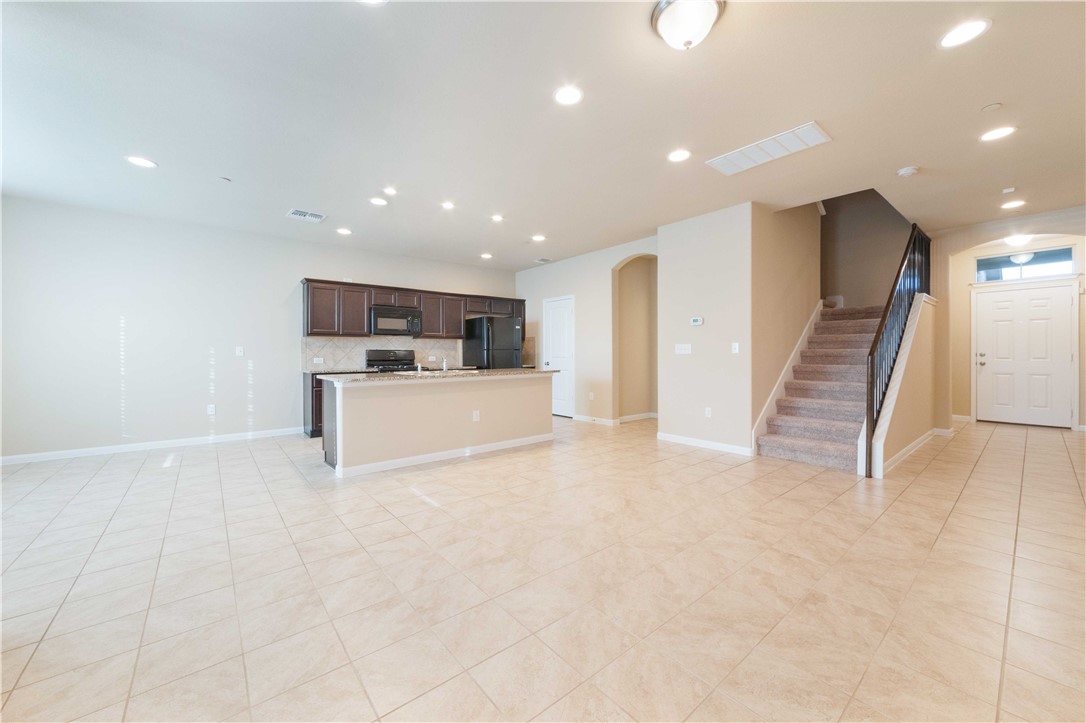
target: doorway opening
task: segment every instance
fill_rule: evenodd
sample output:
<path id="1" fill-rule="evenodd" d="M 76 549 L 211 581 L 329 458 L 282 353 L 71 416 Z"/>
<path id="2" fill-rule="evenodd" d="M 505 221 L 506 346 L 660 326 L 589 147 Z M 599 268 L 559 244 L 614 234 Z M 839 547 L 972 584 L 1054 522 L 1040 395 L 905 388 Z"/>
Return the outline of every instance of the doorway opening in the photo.
<path id="1" fill-rule="evenodd" d="M 627 258 L 612 269 L 612 418 L 621 423 L 657 417 L 657 256 L 645 254 Z"/>
<path id="2" fill-rule="evenodd" d="M 574 302 L 574 296 L 563 296 L 543 300 L 542 333 L 542 354 L 544 370 L 555 371 L 552 383 L 552 415 L 573 418 L 575 411 Z"/>

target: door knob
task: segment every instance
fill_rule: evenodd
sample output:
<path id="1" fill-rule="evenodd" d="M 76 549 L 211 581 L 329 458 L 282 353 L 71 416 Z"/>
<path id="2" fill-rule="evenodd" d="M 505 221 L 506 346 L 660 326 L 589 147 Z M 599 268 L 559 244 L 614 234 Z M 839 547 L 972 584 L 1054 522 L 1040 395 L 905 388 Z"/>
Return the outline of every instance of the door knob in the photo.
<path id="1" fill-rule="evenodd" d="M 982 361 L 980 363 L 979 361 L 979 366 L 985 366 L 986 364 L 986 362 Z"/>
<path id="2" fill-rule="evenodd" d="M 545 366 L 550 366 L 550 362 L 548 361 L 546 361 L 545 364 Z"/>
<path id="3" fill-rule="evenodd" d="M 980 357 L 984 357 L 987 355 L 984 353 L 978 353 L 978 356 Z"/>

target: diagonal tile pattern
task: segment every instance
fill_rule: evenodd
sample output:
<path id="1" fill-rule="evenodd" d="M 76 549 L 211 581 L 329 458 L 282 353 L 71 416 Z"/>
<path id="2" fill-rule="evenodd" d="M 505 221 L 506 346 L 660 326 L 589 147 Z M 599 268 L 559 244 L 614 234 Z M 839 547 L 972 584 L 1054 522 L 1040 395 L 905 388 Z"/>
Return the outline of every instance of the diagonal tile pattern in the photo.
<path id="1" fill-rule="evenodd" d="M 962 425 L 952 438 L 932 439 L 879 482 L 838 470 L 762 457 L 752 459 L 656 441 L 650 420 L 610 429 L 556 419 L 553 443 L 340 481 L 323 464 L 318 440 L 293 437 L 3 467 L 3 710 L 6 720 L 661 720 L 1083 720 L 1086 716 L 1086 569 L 1083 489 L 1086 441 L 1080 432 L 984 424 Z"/>

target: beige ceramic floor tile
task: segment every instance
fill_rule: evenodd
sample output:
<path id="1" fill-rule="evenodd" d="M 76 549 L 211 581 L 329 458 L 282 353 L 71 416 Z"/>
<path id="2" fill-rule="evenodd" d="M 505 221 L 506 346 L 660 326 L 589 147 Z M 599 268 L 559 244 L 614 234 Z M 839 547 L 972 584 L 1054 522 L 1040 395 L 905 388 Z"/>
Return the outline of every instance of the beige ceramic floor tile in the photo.
<path id="1" fill-rule="evenodd" d="M 426 630 L 381 649 L 356 661 L 355 666 L 378 714 L 386 714 L 459 674 L 463 669 L 433 633 Z"/>
<path id="2" fill-rule="evenodd" d="M 278 695 L 284 691 L 320 676 L 347 663 L 348 659 L 333 626 L 328 623 L 282 639 L 260 648 L 245 653 L 245 663 L 249 686 L 250 701 L 254 705 Z"/>
<path id="3" fill-rule="evenodd" d="M 1086 691 L 1086 658 L 1080 650 L 1049 641 L 1012 628 L 1008 632 L 1006 662 L 1008 664 L 1080 691 Z"/>
<path id="4" fill-rule="evenodd" d="M 132 689 L 134 695 L 146 691 L 241 654 L 242 650 L 236 618 L 229 618 L 142 647 Z"/>
<path id="5" fill-rule="evenodd" d="M 829 685 L 809 672 L 765 653 L 758 649 L 745 659 L 720 685 L 719 690 L 731 698 L 748 707 L 767 720 L 836 720 L 849 702 L 849 695 Z"/>
<path id="6" fill-rule="evenodd" d="M 248 705 L 244 667 L 239 656 L 133 697 L 128 704 L 126 719 L 134 721 L 222 720 L 245 710 Z"/>
<path id="7" fill-rule="evenodd" d="M 710 692 L 711 687 L 647 645 L 641 644 L 628 651 L 597 674 L 591 681 L 607 696 L 637 720 L 671 721 L 684 719 L 697 708 Z"/>
<path id="8" fill-rule="evenodd" d="M 726 695 L 718 689 L 712 692 L 706 699 L 686 720 L 692 723 L 716 723 L 750 721 L 762 721 L 761 717 L 745 706 Z"/>
<path id="9" fill-rule="evenodd" d="M 135 613 L 128 616 L 60 636 L 48 638 L 39 644 L 32 659 L 23 672 L 19 685 L 25 685 L 99 661 L 139 647 L 144 621 L 144 613 Z"/>
<path id="10" fill-rule="evenodd" d="M 539 631 L 536 635 L 584 677 L 588 678 L 637 643 L 638 638 L 613 623 L 604 615 L 592 607 L 583 607 Z"/>
<path id="11" fill-rule="evenodd" d="M 233 590 L 230 586 L 204 593 L 153 608 L 148 612 L 143 642 L 147 644 L 220 620 L 231 617 L 235 614 L 236 608 Z"/>
<path id="12" fill-rule="evenodd" d="M 427 723 L 490 721 L 501 721 L 504 717 L 478 686 L 468 673 L 462 673 L 385 716 L 381 720 Z"/>
<path id="13" fill-rule="evenodd" d="M 894 718 L 931 721 L 966 720 L 994 720 L 996 707 L 911 669 L 883 659 L 880 654 L 872 663 L 855 693 L 855 698 Z"/>
<path id="14" fill-rule="evenodd" d="M 509 647 L 528 636 L 530 632 L 519 623 L 495 602 L 489 601 L 437 624 L 431 628 L 464 667 L 468 668 Z"/>
<path id="15" fill-rule="evenodd" d="M 600 723 L 634 721 L 631 717 L 601 691 L 592 682 L 585 682 L 532 720 L 545 721 L 553 723 L 564 723 L 570 721 L 595 722 Z"/>
<path id="16" fill-rule="evenodd" d="M 136 651 L 130 651 L 15 690 L 10 695 L 3 708 L 4 720 L 21 721 L 46 721 L 71 720 L 124 700 L 128 692 L 136 658 Z"/>
<path id="17" fill-rule="evenodd" d="M 426 622 L 405 599 L 398 595 L 371 606 L 339 618 L 333 621 L 351 660 L 355 660 L 424 630 L 428 627 Z"/>
<path id="18" fill-rule="evenodd" d="M 497 706 L 506 719 L 527 720 L 542 712 L 581 683 L 583 678 L 537 638 L 529 637 L 471 669 L 471 675 L 488 696 Z"/>
<path id="19" fill-rule="evenodd" d="M 376 717 L 367 696 L 352 667 L 348 664 L 282 693 L 252 708 L 250 715 L 251 721 L 303 721 L 317 723 L 328 721 L 373 721 Z"/>
<path id="20" fill-rule="evenodd" d="M 252 650 L 329 621 L 324 605 L 316 591 L 310 590 L 298 595 L 260 607 L 238 613 L 243 646 L 246 651 Z"/>

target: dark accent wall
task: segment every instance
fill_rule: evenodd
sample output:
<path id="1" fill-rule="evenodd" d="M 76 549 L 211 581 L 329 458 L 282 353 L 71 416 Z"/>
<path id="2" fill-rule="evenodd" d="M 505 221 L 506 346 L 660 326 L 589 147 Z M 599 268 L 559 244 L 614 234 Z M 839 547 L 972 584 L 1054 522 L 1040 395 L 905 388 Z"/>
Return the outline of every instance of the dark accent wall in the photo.
<path id="1" fill-rule="evenodd" d="M 911 223 L 875 190 L 871 189 L 822 201 L 827 214 L 821 218 L 821 296 L 843 295 L 847 307 L 884 305 L 909 238 Z"/>

